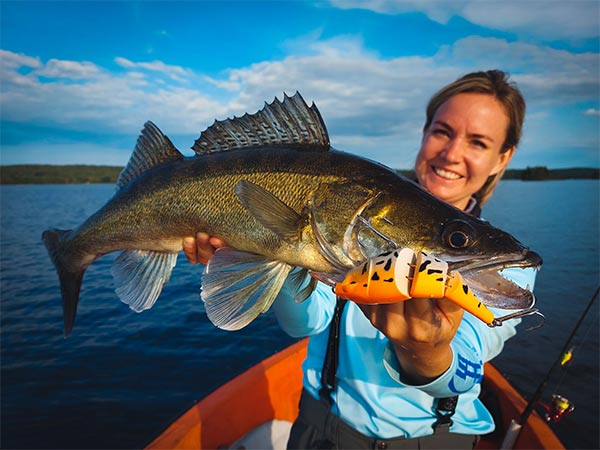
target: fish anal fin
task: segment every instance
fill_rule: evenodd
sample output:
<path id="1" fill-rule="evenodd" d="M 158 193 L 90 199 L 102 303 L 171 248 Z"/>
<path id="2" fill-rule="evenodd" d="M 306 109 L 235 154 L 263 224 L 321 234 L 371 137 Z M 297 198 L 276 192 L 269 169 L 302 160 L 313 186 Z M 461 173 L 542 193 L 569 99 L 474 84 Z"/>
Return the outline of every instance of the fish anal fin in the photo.
<path id="1" fill-rule="evenodd" d="M 203 132 L 192 147 L 193 151 L 199 155 L 250 147 L 267 146 L 293 146 L 309 151 L 328 151 L 330 147 L 329 137 L 323 120 L 314 103 L 309 107 L 299 93 L 291 97 L 285 95 L 282 103 L 277 98 L 271 103 L 266 105 L 257 113 L 215 122 Z"/>
<path id="2" fill-rule="evenodd" d="M 162 291 L 163 287 L 168 281 L 173 268 L 176 263 L 177 253 L 147 251 L 137 250 L 126 250 L 120 254 L 114 262 L 111 270 L 115 284 L 115 291 L 121 300 L 137 313 L 152 307 Z"/>
<path id="3" fill-rule="evenodd" d="M 237 185 L 235 190 L 243 206 L 264 226 L 273 232 L 282 239 L 290 242 L 294 242 L 298 240 L 300 234 L 301 226 L 304 220 L 302 216 L 283 202 L 272 193 L 258 185 L 243 179 Z"/>
<path id="4" fill-rule="evenodd" d="M 149 121 L 145 123 L 129 161 L 118 178 L 117 185 L 120 188 L 124 186 L 138 177 L 147 170 L 163 163 L 174 160 L 183 159 L 183 155 L 179 152 L 167 136 L 163 134 L 157 126 Z"/>
<path id="5" fill-rule="evenodd" d="M 202 279 L 201 297 L 204 303 L 207 316 L 212 323 L 219 328 L 232 331 L 241 329 L 250 323 L 259 315 L 267 311 L 275 299 L 292 267 L 284 262 L 270 260 L 263 256 L 239 251 L 229 247 L 224 247 L 217 250 L 205 268 Z"/>

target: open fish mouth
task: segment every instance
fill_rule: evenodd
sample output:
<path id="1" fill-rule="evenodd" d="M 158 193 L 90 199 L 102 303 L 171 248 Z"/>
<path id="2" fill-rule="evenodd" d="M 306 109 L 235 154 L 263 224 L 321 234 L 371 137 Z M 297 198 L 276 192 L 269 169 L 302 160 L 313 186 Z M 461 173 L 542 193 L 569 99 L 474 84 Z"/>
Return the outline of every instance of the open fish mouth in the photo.
<path id="1" fill-rule="evenodd" d="M 542 263 L 542 258 L 533 251 L 526 250 L 520 254 L 501 255 L 493 257 L 471 258 L 463 260 L 448 261 L 450 269 L 459 271 L 473 292 L 485 305 L 498 308 L 519 310 L 533 307 L 536 300 L 532 292 L 533 286 L 522 286 L 504 276 L 501 271 L 512 268 L 526 268 L 539 269 Z"/>

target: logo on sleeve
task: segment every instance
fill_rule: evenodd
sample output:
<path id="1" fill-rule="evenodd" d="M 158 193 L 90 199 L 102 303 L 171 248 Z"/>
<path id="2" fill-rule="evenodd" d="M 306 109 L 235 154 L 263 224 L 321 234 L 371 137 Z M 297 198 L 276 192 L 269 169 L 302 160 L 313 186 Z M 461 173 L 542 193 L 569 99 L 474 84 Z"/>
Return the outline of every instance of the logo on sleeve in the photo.
<path id="1" fill-rule="evenodd" d="M 458 365 L 455 373 L 448 385 L 451 391 L 460 394 L 468 391 L 476 384 L 481 382 L 483 377 L 482 370 L 483 361 L 476 362 L 472 362 L 458 354 Z"/>

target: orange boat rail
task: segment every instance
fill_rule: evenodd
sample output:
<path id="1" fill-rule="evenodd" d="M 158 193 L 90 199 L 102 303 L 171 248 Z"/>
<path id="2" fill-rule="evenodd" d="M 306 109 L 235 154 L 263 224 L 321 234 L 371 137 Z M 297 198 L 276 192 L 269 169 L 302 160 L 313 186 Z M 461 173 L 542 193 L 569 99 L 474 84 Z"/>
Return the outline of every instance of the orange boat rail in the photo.
<path id="1" fill-rule="evenodd" d="M 226 448 L 242 436 L 262 423 L 276 419 L 293 422 L 298 414 L 298 404 L 302 388 L 302 374 L 301 365 L 306 355 L 307 339 L 304 339 L 267 358 L 213 392 L 196 404 L 173 423 L 159 436 L 148 445 L 147 449 L 213 449 Z M 526 401 L 493 365 L 485 363 L 483 388 L 494 393 L 501 412 L 501 418 L 496 418 L 498 431 L 482 437 L 477 449 L 498 449 L 512 418 L 517 418 L 526 406 Z M 545 421 L 534 412 L 530 417 L 515 443 L 514 449 L 561 449 L 565 448 Z"/>
<path id="2" fill-rule="evenodd" d="M 298 413 L 298 405 L 302 388 L 302 374 L 301 365 L 306 356 L 306 338 L 290 346 L 254 366 L 221 387 L 200 401 L 172 424 L 146 448 L 151 449 L 215 449 L 232 443 L 252 429 L 264 422 L 275 419 L 294 421 Z"/>

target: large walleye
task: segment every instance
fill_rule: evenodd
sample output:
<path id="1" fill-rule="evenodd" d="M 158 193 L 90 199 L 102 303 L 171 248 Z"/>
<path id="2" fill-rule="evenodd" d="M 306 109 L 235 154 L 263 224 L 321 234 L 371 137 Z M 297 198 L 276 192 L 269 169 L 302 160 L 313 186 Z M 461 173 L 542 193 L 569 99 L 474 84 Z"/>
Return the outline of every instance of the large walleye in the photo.
<path id="1" fill-rule="evenodd" d="M 231 246 L 216 252 L 202 277 L 202 296 L 209 319 L 219 328 L 240 329 L 269 308 L 294 266 L 305 268 L 289 278 L 300 284 L 308 271 L 336 280 L 365 260 L 392 248 L 407 247 L 415 251 L 426 251 L 448 262 L 452 270 L 457 270 L 485 304 L 510 309 L 528 308 L 533 302 L 532 292 L 503 278 L 497 271 L 507 267 L 538 267 L 541 263 L 540 256 L 524 247 L 510 235 L 439 200 L 390 169 L 366 159 L 330 149 L 328 134 L 316 105 L 308 107 L 299 93 L 280 102 L 276 99 L 255 114 L 217 122 L 203 132 L 192 148 L 197 156 L 185 158 L 151 121 L 145 124 L 129 162 L 119 177 L 116 195 L 75 230 L 46 230 L 42 236 L 60 278 L 66 336 L 72 330 L 84 271 L 94 260 L 110 252 L 122 251 L 111 268 L 119 298 L 137 312 L 151 308 L 169 278 L 184 238 L 201 230 L 222 238 Z M 297 294 L 299 302 L 308 296 L 316 283 L 315 279 Z"/>

